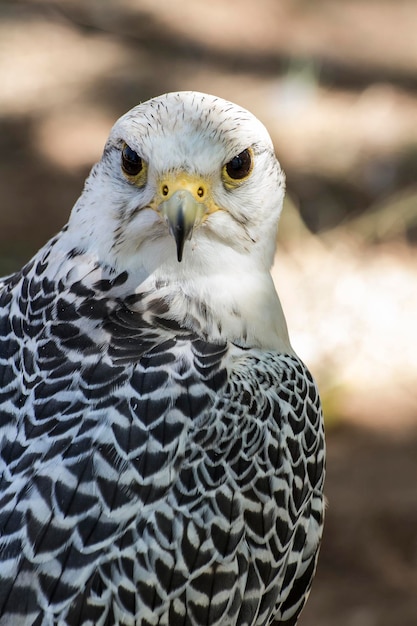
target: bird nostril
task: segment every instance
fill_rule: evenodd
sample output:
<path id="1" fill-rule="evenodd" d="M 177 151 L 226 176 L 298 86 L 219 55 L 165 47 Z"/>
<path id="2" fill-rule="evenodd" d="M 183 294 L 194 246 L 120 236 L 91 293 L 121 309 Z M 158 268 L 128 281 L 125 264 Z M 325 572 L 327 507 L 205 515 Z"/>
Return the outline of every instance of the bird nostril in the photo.
<path id="1" fill-rule="evenodd" d="M 204 196 L 205 192 L 203 187 L 201 185 L 197 190 L 197 194 L 201 199 Z"/>
<path id="2" fill-rule="evenodd" d="M 168 185 L 164 184 L 166 185 L 163 185 L 162 190 L 162 194 L 163 196 L 167 196 L 169 192 L 169 190 Z"/>

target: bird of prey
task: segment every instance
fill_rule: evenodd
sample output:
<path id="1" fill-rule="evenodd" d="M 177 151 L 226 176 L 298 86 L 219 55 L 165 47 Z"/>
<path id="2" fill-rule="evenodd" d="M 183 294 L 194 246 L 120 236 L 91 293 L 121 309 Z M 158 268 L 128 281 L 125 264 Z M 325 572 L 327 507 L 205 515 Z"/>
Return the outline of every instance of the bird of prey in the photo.
<path id="1" fill-rule="evenodd" d="M 323 526 L 324 435 L 319 397 L 313 378 L 290 346 L 285 319 L 270 275 L 285 179 L 264 126 L 249 112 L 217 97 L 194 92 L 164 94 L 132 109 L 114 124 L 100 161 L 94 166 L 66 226 L 18 272 L 2 280 L 0 291 L 0 626 L 234 626 L 295 625 L 310 589 Z"/>

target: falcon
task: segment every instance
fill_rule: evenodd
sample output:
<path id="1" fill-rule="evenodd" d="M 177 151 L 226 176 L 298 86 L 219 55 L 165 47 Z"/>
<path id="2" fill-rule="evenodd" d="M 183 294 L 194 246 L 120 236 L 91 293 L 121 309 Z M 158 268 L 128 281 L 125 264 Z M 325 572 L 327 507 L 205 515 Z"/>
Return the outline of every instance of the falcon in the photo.
<path id="1" fill-rule="evenodd" d="M 0 282 L 0 626 L 155 626 L 295 626 L 309 592 L 316 565 L 323 524 L 324 434 L 318 391 L 310 373 L 292 349 L 282 309 L 270 275 L 284 190 L 284 176 L 265 127 L 249 112 L 221 98 L 194 92 L 164 94 L 134 108 L 114 124 L 101 159 L 93 168 L 66 226 L 21 269 Z"/>

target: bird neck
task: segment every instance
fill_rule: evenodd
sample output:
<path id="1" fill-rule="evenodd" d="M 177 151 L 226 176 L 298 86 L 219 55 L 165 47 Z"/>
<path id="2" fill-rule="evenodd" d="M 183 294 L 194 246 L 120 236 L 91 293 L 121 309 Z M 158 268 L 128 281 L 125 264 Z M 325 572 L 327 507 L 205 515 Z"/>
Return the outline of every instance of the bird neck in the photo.
<path id="1" fill-rule="evenodd" d="M 245 347 L 275 350 L 286 353 L 293 353 L 289 339 L 286 322 L 279 299 L 269 272 L 229 272 L 225 269 L 218 273 L 199 274 L 182 272 L 171 275 L 161 269 L 151 275 L 136 288 L 136 294 L 145 294 L 160 302 L 164 317 L 175 321 L 183 327 L 196 330 L 210 341 L 230 341 Z"/>
<path id="2" fill-rule="evenodd" d="M 121 302 L 145 316 L 153 312 L 149 309 L 157 303 L 162 316 L 177 323 L 182 327 L 195 331 L 209 341 L 230 341 L 244 347 L 272 350 L 293 354 L 289 339 L 285 317 L 269 271 L 235 259 L 220 263 L 189 263 L 186 257 L 183 263 L 170 259 L 152 267 L 146 267 L 141 263 L 128 267 L 117 267 L 104 263 L 100 256 L 90 250 L 76 250 L 64 244 L 66 237 L 65 231 L 56 240 L 52 240 L 39 254 L 43 256 L 46 251 L 53 278 L 71 290 L 71 283 L 81 282 L 86 287 L 94 291 L 104 281 L 107 286 L 106 297 Z"/>

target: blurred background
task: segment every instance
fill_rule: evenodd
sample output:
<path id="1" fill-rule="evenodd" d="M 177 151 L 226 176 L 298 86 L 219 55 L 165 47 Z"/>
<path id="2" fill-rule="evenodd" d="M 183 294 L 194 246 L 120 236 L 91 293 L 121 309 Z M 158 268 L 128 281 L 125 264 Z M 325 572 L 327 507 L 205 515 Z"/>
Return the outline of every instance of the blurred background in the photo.
<path id="1" fill-rule="evenodd" d="M 91 166 L 99 157 L 110 128 L 118 116 L 139 102 L 168 91 L 188 89 L 209 92 L 236 102 L 254 112 L 268 127 L 287 177 L 287 198 L 281 224 L 273 274 L 286 314 L 294 346 L 318 379 L 324 406 L 328 438 L 327 523 L 317 578 L 299 626 L 416 626 L 417 622 L 417 108 L 417 2 L 413 0 L 261 0 L 90 0 L 0 1 L 0 274 L 16 270 L 52 235 L 64 225 Z"/>

